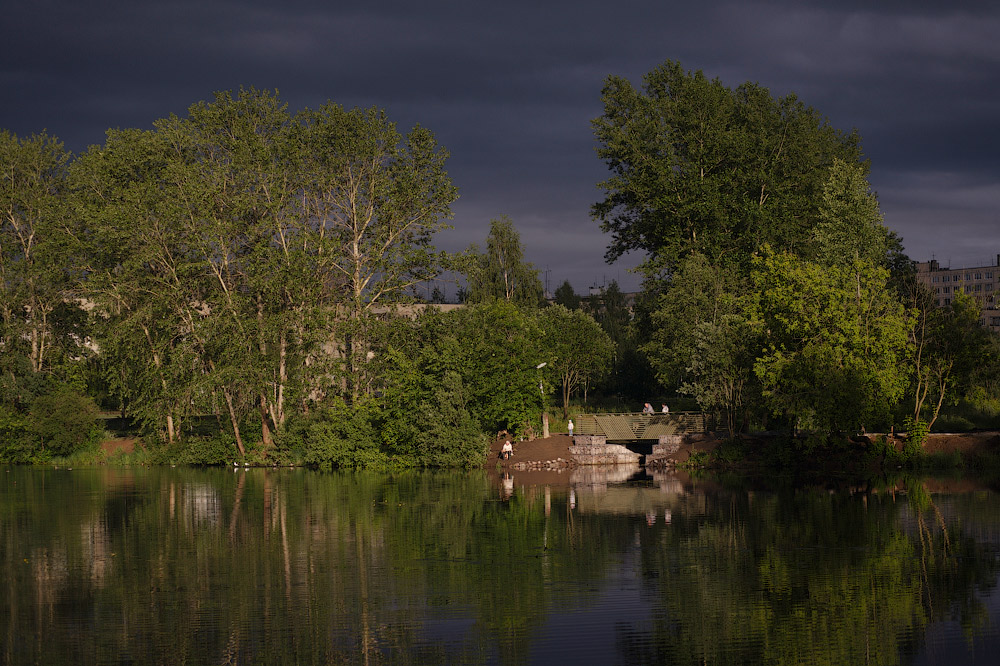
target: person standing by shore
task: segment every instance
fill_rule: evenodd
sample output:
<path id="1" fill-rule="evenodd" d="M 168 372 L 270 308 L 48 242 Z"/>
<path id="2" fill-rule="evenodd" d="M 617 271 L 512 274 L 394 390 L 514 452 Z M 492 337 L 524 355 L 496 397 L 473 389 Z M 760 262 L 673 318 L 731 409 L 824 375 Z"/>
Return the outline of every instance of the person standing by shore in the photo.
<path id="1" fill-rule="evenodd" d="M 568 436 L 573 437 L 574 428 L 574 424 L 572 420 L 573 419 L 569 419 L 568 424 Z"/>

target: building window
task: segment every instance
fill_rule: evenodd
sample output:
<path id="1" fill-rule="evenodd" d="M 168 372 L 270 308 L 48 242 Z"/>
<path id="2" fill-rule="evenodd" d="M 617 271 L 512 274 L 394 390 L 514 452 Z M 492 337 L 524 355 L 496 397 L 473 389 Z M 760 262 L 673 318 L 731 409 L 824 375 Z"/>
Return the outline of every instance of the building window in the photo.
<path id="1" fill-rule="evenodd" d="M 945 298 L 944 301 L 944 305 L 950 305 L 951 299 L 949 298 Z"/>
<path id="2" fill-rule="evenodd" d="M 943 293 L 947 294 L 950 293 L 950 287 L 946 286 L 944 287 L 943 288 Z"/>
<path id="3" fill-rule="evenodd" d="M 932 278 L 932 282 L 934 283 L 938 283 L 940 280 L 940 276 L 935 276 Z"/>
<path id="4" fill-rule="evenodd" d="M 990 318 L 990 325 L 993 326 L 1000 326 L 1000 317 L 995 316 Z"/>
<path id="5" fill-rule="evenodd" d="M 989 292 L 993 291 L 994 285 L 993 283 L 987 283 L 985 286 L 985 291 Z"/>
<path id="6" fill-rule="evenodd" d="M 942 277 L 942 281 L 945 282 L 949 282 L 950 280 L 950 276 L 948 275 L 946 275 Z"/>
<path id="7" fill-rule="evenodd" d="M 991 272 L 986 272 L 985 277 L 986 275 L 986 279 L 993 279 L 993 273 Z"/>
<path id="8" fill-rule="evenodd" d="M 966 273 L 965 276 L 965 280 L 967 281 L 971 279 L 970 275 L 971 275 L 970 273 Z"/>

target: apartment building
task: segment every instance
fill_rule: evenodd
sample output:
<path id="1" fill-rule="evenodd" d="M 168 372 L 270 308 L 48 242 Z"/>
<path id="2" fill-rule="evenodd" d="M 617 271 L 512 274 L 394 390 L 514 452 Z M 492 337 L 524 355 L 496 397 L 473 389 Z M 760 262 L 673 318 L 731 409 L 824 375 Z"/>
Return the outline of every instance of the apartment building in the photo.
<path id="1" fill-rule="evenodd" d="M 935 297 L 939 306 L 948 306 L 956 293 L 965 293 L 974 296 L 980 304 L 982 311 L 980 324 L 1000 333 L 1000 253 L 994 265 L 964 268 L 942 268 L 936 260 L 916 263 L 916 276 L 918 281 L 927 286 Z"/>

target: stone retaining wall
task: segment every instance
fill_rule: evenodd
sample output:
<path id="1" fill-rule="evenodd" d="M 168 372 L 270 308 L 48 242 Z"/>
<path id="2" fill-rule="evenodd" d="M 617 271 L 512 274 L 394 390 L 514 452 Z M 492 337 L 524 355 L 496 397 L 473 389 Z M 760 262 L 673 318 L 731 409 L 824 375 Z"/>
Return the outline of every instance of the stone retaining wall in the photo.
<path id="1" fill-rule="evenodd" d="M 658 443 L 653 445 L 651 453 L 645 460 L 647 465 L 656 465 L 665 463 L 675 454 L 676 454 L 687 439 L 687 435 L 663 435 L 658 438 Z"/>
<path id="2" fill-rule="evenodd" d="M 597 465 L 638 463 L 642 458 L 641 454 L 635 453 L 624 446 L 603 444 L 582 445 L 569 446 L 569 450 L 574 461 L 581 465 Z"/>
<path id="3" fill-rule="evenodd" d="M 573 437 L 573 444 L 577 446 L 602 446 L 606 445 L 607 439 L 605 435 L 577 435 Z"/>

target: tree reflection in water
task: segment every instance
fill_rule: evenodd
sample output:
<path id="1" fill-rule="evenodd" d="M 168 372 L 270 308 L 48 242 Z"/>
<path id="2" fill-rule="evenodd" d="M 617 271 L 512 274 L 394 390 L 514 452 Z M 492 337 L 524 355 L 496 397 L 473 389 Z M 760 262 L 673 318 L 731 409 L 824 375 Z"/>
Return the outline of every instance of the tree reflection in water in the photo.
<path id="1" fill-rule="evenodd" d="M 571 486 L 531 486 L 516 475 L 505 493 L 502 479 L 484 471 L 321 474 L 299 470 L 49 470 L 10 468 L 0 478 L 0 556 L 5 592 L 0 607 L 0 656 L 4 663 L 314 663 L 531 663 L 553 653 L 579 662 L 678 663 L 901 663 L 921 647 L 926 627 L 942 618 L 957 617 L 971 637 L 986 631 L 990 619 L 980 594 L 995 585 L 1000 502 L 992 492 L 930 496 L 918 482 L 906 482 L 903 495 L 806 489 L 769 492 L 724 488 L 665 477 L 631 485 L 599 478 L 590 469 Z"/>

